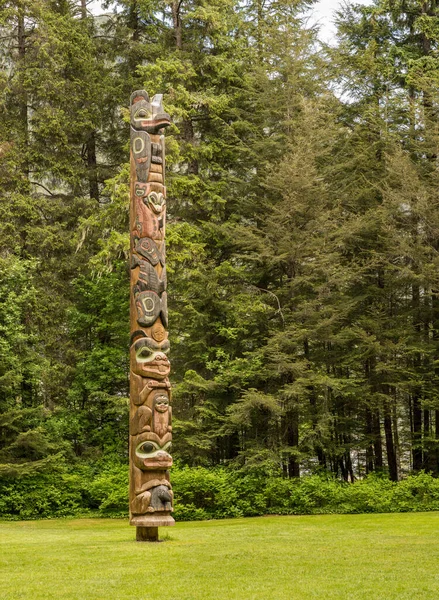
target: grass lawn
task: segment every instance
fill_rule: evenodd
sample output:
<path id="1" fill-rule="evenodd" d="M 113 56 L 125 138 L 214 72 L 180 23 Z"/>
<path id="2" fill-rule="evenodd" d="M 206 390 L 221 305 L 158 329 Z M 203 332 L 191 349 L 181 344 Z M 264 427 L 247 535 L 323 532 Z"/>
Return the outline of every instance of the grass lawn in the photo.
<path id="1" fill-rule="evenodd" d="M 97 519 L 0 523 L 0 599 L 5 600 L 33 599 L 118 600 L 253 600 L 352 599 L 370 600 L 439 599 L 439 512 L 409 514 L 304 516 L 300 517 L 268 517 L 234 520 L 182 523 L 161 531 L 164 543 L 138 543 L 134 541 L 135 531 L 125 521 Z"/>

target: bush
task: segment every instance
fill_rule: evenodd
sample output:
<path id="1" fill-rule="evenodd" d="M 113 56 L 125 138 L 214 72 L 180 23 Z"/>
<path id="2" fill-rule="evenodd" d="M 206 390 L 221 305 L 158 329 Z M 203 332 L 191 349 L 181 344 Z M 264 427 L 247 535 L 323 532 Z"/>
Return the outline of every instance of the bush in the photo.
<path id="1" fill-rule="evenodd" d="M 0 485 L 0 517 L 10 519 L 29 519 L 59 517 L 71 516 L 76 515 L 82 511 L 83 503 L 83 481 L 79 475 L 62 475 L 55 477 L 51 475 L 43 475 L 24 477 L 17 481 Z"/>
<path id="2" fill-rule="evenodd" d="M 172 480 L 175 497 L 175 519 L 183 521 L 253 516 L 268 514 L 379 513 L 439 510 L 439 480 L 426 473 L 413 474 L 397 484 L 381 476 L 372 475 L 351 485 L 328 476 L 314 475 L 296 479 L 247 475 L 224 469 L 188 468 L 177 467 L 172 469 Z M 125 464 L 97 464 L 78 467 L 74 472 L 41 474 L 0 482 L 0 517 L 8 519 L 27 519 L 95 515 L 110 517 L 128 516 L 128 469 Z"/>
<path id="3" fill-rule="evenodd" d="M 88 482 L 87 489 L 89 499 L 88 508 L 98 509 L 103 516 L 126 516 L 128 513 L 128 469 L 126 465 L 121 465 L 117 464 L 104 466 L 101 471 L 92 481 Z"/>

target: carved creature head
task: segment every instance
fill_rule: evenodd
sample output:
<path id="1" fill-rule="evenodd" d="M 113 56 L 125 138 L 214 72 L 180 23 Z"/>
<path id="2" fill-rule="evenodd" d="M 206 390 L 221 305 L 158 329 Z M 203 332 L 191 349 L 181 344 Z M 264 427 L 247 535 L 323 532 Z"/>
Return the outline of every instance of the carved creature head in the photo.
<path id="1" fill-rule="evenodd" d="M 162 104 L 163 95 L 159 94 L 155 95 L 150 101 L 148 94 L 143 90 L 138 90 L 133 93 L 131 97 L 131 123 L 132 127 L 138 130 L 144 130 L 150 133 L 158 133 L 162 128 L 170 125 L 170 118 L 169 114 L 165 113 Z"/>
<path id="2" fill-rule="evenodd" d="M 134 190 L 135 196 L 140 197 L 146 197 L 148 194 L 150 190 L 150 184 L 137 181 L 135 181 L 134 188 Z"/>
<path id="3" fill-rule="evenodd" d="M 131 368 L 134 373 L 143 377 L 149 377 L 161 380 L 165 379 L 169 375 L 170 369 L 170 362 L 166 355 L 169 350 L 169 342 L 167 339 L 160 343 L 148 337 L 142 332 L 144 336 L 134 342 L 131 347 Z"/>
<path id="4" fill-rule="evenodd" d="M 168 452 L 171 446 L 170 434 L 161 441 L 158 438 L 154 433 L 146 432 L 132 437 L 132 456 L 134 464 L 141 470 L 168 470 L 172 465 L 172 458 Z"/>
<path id="5" fill-rule="evenodd" d="M 169 399 L 167 395 L 163 393 L 157 393 L 154 398 L 153 401 L 153 406 L 154 410 L 160 413 L 164 413 L 168 412 L 169 408 Z"/>
<path id="6" fill-rule="evenodd" d="M 154 213 L 158 215 L 162 213 L 165 208 L 166 204 L 165 196 L 161 192 L 151 191 L 148 195 L 144 201 L 147 206 L 152 209 Z"/>

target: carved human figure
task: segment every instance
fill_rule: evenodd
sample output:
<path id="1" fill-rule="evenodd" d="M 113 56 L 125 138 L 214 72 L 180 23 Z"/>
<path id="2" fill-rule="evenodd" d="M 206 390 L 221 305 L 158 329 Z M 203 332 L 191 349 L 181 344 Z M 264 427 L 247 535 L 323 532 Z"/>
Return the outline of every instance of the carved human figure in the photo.
<path id="1" fill-rule="evenodd" d="M 152 430 L 161 440 L 168 433 L 172 431 L 171 421 L 172 419 L 172 409 L 170 405 L 170 400 L 167 391 L 163 389 L 153 391 L 148 394 L 145 404 L 140 405 L 135 411 L 130 423 L 130 434 L 135 435 Z"/>
<path id="2" fill-rule="evenodd" d="M 169 403 L 169 399 L 166 393 L 156 393 L 153 399 L 152 430 L 162 439 L 165 435 L 165 434 L 172 431 L 171 421 L 172 413 L 172 409 Z"/>

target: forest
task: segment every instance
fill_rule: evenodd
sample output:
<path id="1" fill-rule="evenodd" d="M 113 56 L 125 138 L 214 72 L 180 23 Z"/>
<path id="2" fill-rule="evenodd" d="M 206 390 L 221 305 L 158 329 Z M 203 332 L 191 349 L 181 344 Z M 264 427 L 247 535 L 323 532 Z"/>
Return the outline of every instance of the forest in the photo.
<path id="1" fill-rule="evenodd" d="M 135 89 L 164 94 L 164 105 L 173 122 L 166 135 L 168 201 L 167 254 L 174 423 L 173 454 L 180 488 L 197 486 L 267 480 L 274 489 L 316 477 L 330 487 L 337 480 L 354 484 L 369 479 L 389 485 L 415 473 L 439 475 L 439 3 L 435 0 L 375 0 L 371 6 L 344 4 L 336 14 L 337 36 L 332 45 L 322 43 L 309 17 L 314 2 L 298 0 L 120 0 L 104 4 L 104 15 L 92 15 L 85 0 L 2 0 L 0 10 L 0 513 L 22 515 L 32 496 L 44 515 L 49 501 L 71 506 L 63 495 L 80 489 L 72 505 L 96 507 L 104 495 L 110 507 L 124 504 L 128 460 L 129 354 L 129 97 Z"/>

